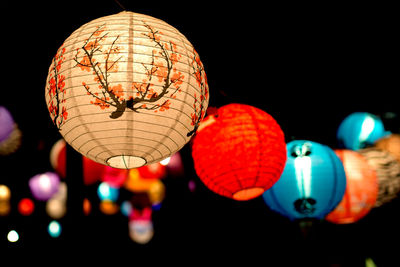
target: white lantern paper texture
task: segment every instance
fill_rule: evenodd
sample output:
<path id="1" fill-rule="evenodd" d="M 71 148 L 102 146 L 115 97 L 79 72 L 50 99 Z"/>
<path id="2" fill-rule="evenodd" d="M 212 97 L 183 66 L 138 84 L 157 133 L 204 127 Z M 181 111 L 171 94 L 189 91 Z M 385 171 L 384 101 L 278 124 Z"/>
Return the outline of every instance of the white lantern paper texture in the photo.
<path id="1" fill-rule="evenodd" d="M 209 95 L 207 81 L 203 66 L 196 51 L 187 39 L 173 27 L 161 20 L 145 15 L 125 11 L 117 14 L 96 19 L 82 26 L 70 35 L 58 50 L 49 69 L 45 91 L 46 103 L 52 120 L 68 143 L 81 154 L 97 162 L 117 168 L 134 168 L 160 161 L 178 151 L 189 141 L 203 117 L 207 108 Z"/>

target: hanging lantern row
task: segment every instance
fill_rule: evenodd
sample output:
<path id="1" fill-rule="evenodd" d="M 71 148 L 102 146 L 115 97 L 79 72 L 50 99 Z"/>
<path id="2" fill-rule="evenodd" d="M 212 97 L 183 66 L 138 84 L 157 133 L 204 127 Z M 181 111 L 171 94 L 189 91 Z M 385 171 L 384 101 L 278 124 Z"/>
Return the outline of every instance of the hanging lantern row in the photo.
<path id="1" fill-rule="evenodd" d="M 148 175 L 161 174 L 162 169 L 153 169 L 151 164 L 161 162 L 178 151 L 196 134 L 192 144 L 192 155 L 196 172 L 201 181 L 212 191 L 220 195 L 237 200 L 248 200 L 262 195 L 270 208 L 292 219 L 312 217 L 323 218 L 337 207 L 328 219 L 335 222 L 353 222 L 364 216 L 373 206 L 377 207 L 391 200 L 400 190 L 400 177 L 396 161 L 390 154 L 400 153 L 398 146 L 384 155 L 375 149 L 366 148 L 388 135 L 378 117 L 368 113 L 357 112 L 344 119 L 337 132 L 337 137 L 341 148 L 348 149 L 334 151 L 328 147 L 308 140 L 298 140 L 285 144 L 284 135 L 277 122 L 267 113 L 254 107 L 241 104 L 231 104 L 222 107 L 202 121 L 208 106 L 209 91 L 203 65 L 190 42 L 175 28 L 161 20 L 148 16 L 131 12 L 121 13 L 96 19 L 82 26 L 70 35 L 56 53 L 49 70 L 45 92 L 46 102 L 52 121 L 69 144 L 84 156 L 84 177 L 92 175 L 85 166 L 88 159 L 103 165 L 97 168 L 108 184 L 118 187 L 122 185 L 134 192 L 146 191 L 153 182 L 143 179 Z M 379 148 L 389 147 L 386 141 L 380 141 Z M 123 174 L 112 168 L 127 169 Z M 58 165 L 66 167 L 64 158 Z M 147 165 L 148 169 L 138 168 Z"/>

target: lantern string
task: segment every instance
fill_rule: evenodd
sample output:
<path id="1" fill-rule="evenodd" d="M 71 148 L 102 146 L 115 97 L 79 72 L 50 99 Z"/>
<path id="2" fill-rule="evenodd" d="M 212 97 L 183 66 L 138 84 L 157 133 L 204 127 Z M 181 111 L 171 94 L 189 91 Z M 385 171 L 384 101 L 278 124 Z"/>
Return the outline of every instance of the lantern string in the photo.
<path id="1" fill-rule="evenodd" d="M 119 7 L 125 11 L 127 10 L 118 0 L 114 0 L 119 6 Z"/>

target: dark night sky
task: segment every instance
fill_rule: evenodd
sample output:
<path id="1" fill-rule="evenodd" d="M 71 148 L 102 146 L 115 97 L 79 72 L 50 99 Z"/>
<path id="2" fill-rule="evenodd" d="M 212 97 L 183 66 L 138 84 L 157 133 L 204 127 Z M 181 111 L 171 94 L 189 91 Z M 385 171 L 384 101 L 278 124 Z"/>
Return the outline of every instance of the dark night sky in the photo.
<path id="1" fill-rule="evenodd" d="M 398 91 L 398 30 L 390 7 L 360 5 L 356 6 L 275 5 L 263 3 L 240 5 L 238 1 L 225 5 L 208 4 L 204 2 L 152 5 L 134 1 L 120 1 L 128 10 L 157 17 L 177 28 L 196 48 L 205 67 L 210 87 L 210 106 L 221 106 L 233 102 L 253 105 L 271 114 L 281 126 L 288 141 L 294 139 L 306 139 L 329 145 L 333 148 L 337 145 L 335 136 L 338 125 L 345 116 L 356 111 L 367 111 L 383 117 L 386 112 L 399 113 L 398 96 L 393 94 Z M 387 248 L 386 241 L 400 238 L 398 210 L 400 204 L 397 200 L 382 209 L 374 211 L 359 223 L 346 226 L 335 226 L 322 222 L 305 244 L 296 225 L 268 210 L 261 198 L 245 202 L 237 202 L 215 195 L 202 185 L 193 169 L 189 145 L 183 148 L 186 177 L 179 180 L 166 180 L 167 194 L 163 207 L 154 217 L 156 235 L 150 244 L 141 247 L 128 239 L 126 218 L 97 215 L 86 219 L 82 224 L 89 238 L 82 243 L 100 247 L 102 243 L 133 247 L 136 251 L 182 249 L 198 258 L 207 249 L 216 251 L 222 247 L 250 255 L 256 250 L 266 257 L 280 259 L 286 253 L 295 255 L 303 263 L 319 254 L 320 267 L 334 263 L 353 262 L 352 266 L 365 257 L 373 257 L 380 267 L 397 259 Z M 20 151 L 6 159 L 0 158 L 0 164 L 4 174 L 1 178 L 18 191 L 14 196 L 28 194 L 27 181 L 31 175 L 49 170 L 48 153 L 52 145 L 60 136 L 49 118 L 44 99 L 44 86 L 51 59 L 62 42 L 77 28 L 90 20 L 123 11 L 114 1 L 71 1 L 32 2 L 22 3 L 18 1 L 7 1 L 2 14 L 10 12 L 11 16 L 2 16 L 2 91 L 0 103 L 11 111 L 23 134 L 23 143 Z M 41 236 L 40 227 L 49 220 L 39 205 L 37 214 L 29 218 L 23 218 L 16 213 L 7 218 L 0 218 L 0 243 L 7 246 L 4 235 L 10 225 L 26 226 L 25 246 L 32 246 L 38 240 L 44 244 L 59 246 L 76 243 L 75 239 L 66 236 L 57 241 Z M 186 186 L 189 179 L 194 179 L 197 185 L 197 192 L 191 195 Z M 398 131 L 400 125 L 388 120 L 389 130 Z"/>

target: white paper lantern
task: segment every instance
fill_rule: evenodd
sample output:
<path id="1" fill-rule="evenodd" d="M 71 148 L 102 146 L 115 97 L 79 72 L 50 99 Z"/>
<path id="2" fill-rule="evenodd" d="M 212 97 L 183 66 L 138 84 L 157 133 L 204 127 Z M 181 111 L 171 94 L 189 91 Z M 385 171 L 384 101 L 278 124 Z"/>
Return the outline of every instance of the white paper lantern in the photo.
<path id="1" fill-rule="evenodd" d="M 57 52 L 50 67 L 45 90 L 46 102 L 52 120 L 68 143 L 81 154 L 97 162 L 117 168 L 134 168 L 163 160 L 182 148 L 190 139 L 197 128 L 207 109 L 209 95 L 207 81 L 203 66 L 196 51 L 187 39 L 178 30 L 161 20 L 145 15 L 125 11 L 117 14 L 96 19 L 82 26 L 70 35 Z"/>

